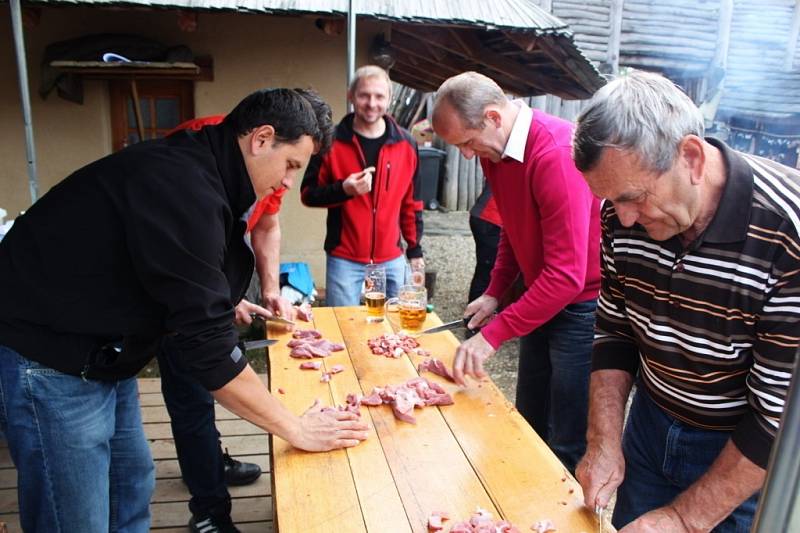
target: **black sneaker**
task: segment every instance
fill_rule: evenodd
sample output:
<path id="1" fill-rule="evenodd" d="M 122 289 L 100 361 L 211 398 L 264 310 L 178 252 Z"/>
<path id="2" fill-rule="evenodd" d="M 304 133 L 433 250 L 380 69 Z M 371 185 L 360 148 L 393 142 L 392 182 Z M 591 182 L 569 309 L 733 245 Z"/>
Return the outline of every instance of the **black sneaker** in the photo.
<path id="1" fill-rule="evenodd" d="M 232 521 L 228 517 L 225 521 L 209 516 L 195 516 L 193 515 L 188 524 L 190 531 L 194 533 L 240 533 L 239 529 L 236 528 Z"/>
<path id="2" fill-rule="evenodd" d="M 224 469 L 224 474 L 226 485 L 231 486 L 239 486 L 251 484 L 257 480 L 263 472 L 258 464 L 241 462 L 232 458 L 228 453 L 227 447 L 223 455 Z"/>

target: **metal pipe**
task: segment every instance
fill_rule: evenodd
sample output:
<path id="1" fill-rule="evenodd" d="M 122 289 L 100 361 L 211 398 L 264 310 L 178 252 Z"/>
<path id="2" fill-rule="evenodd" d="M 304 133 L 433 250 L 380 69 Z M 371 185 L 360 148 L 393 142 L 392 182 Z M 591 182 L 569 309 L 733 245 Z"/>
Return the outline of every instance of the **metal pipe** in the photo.
<path id="1" fill-rule="evenodd" d="M 800 501 L 800 448 L 800 389 L 797 366 L 800 361 L 800 349 L 795 357 L 794 376 L 785 401 L 781 425 L 777 434 L 769 464 L 767 477 L 761 495 L 752 530 L 755 533 L 769 533 L 788 532 L 791 519 L 799 520 L 800 511 L 796 507 Z M 793 511 L 796 515 L 792 516 Z"/>
<path id="2" fill-rule="evenodd" d="M 39 191 L 37 172 L 31 109 L 23 31 L 20 0 L 10 0 L 11 17 L 17 64 L 24 125 L 26 141 L 26 147 L 27 169 L 31 202 L 34 203 L 38 199 Z"/>
<path id="3" fill-rule="evenodd" d="M 348 43 L 347 50 L 347 86 L 349 87 L 354 75 L 355 67 L 356 30 L 356 11 L 354 7 L 354 0 L 348 0 L 347 38 Z M 346 103 L 349 109 L 349 102 Z"/>

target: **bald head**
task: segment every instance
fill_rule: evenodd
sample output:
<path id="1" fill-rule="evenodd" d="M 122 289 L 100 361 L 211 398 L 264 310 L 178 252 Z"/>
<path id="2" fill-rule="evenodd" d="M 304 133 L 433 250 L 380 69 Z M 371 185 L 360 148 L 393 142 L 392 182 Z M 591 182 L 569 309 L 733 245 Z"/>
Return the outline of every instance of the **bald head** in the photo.
<path id="1" fill-rule="evenodd" d="M 484 121 L 484 113 L 487 107 L 492 105 L 501 107 L 509 103 L 504 93 L 494 80 L 476 72 L 468 71 L 452 77 L 443 82 L 436 93 L 433 112 L 433 120 L 434 126 L 443 112 L 455 114 L 467 129 L 480 129 Z"/>

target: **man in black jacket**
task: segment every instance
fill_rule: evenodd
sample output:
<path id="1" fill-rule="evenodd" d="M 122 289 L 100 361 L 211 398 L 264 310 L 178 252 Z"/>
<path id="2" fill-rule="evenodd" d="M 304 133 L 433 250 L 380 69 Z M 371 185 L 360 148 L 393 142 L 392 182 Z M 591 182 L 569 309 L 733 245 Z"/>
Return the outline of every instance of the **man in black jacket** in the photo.
<path id="1" fill-rule="evenodd" d="M 245 215 L 254 202 L 282 186 L 288 188 L 313 151 L 319 129 L 311 104 L 294 90 L 278 89 L 257 92 L 241 101 L 221 125 L 132 146 L 82 168 L 56 186 L 19 218 L 0 246 L 0 419 L 19 477 L 20 520 L 25 531 L 148 531 L 148 505 L 154 482 L 152 462 L 141 425 L 135 375 L 162 348 L 225 407 L 303 450 L 318 451 L 355 445 L 366 437 L 366 426 L 349 413 L 310 411 L 298 418 L 268 393 L 238 348 L 233 316 L 253 272 L 253 256 L 244 239 Z"/>

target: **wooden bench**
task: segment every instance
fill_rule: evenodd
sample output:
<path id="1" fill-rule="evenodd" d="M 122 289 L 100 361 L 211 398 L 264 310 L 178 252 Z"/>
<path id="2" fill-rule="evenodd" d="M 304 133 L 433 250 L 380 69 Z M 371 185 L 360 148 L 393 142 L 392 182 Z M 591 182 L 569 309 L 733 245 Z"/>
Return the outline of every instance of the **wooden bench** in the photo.
<path id="1" fill-rule="evenodd" d="M 549 449 L 489 379 L 464 389 L 428 372 L 424 377 L 442 384 L 454 398 L 456 405 L 415 409 L 416 425 L 396 420 L 389 406 L 361 407 L 362 416 L 371 426 L 369 439 L 355 448 L 324 453 L 309 453 L 296 450 L 279 438 L 271 439 L 274 527 L 282 533 L 305 532 L 427 532 L 427 520 L 432 511 L 446 511 L 452 518 L 445 526 L 470 517 L 477 507 L 489 511 L 496 519 L 505 518 L 525 532 L 538 520 L 551 519 L 559 532 L 598 531 L 597 518 L 583 506 L 581 488 Z M 299 360 L 289 357 L 289 334 L 270 330 L 269 336 L 283 341 L 269 349 L 271 391 L 294 412 L 301 413 L 318 398 L 326 405 L 344 405 L 347 393 L 369 394 L 373 387 L 401 383 L 418 375 L 416 367 L 424 356 L 394 358 L 372 355 L 366 340 L 392 330 L 388 322 L 370 324 L 365 321 L 366 311 L 360 307 L 314 309 L 314 325 L 329 341 L 345 343 L 346 349 L 323 360 L 323 370 L 340 363 L 346 370 L 333 376 L 329 383 L 320 382 L 321 371 L 299 370 Z M 459 342 L 450 332 L 420 337 L 421 345 L 449 367 Z M 434 314 L 428 314 L 426 328 L 442 323 Z"/>

